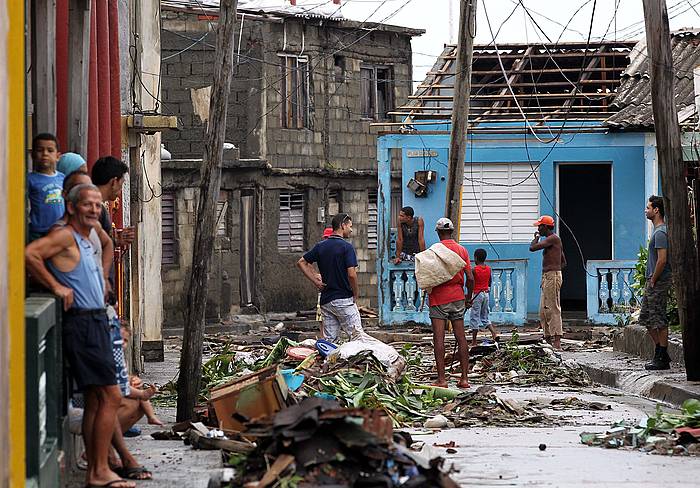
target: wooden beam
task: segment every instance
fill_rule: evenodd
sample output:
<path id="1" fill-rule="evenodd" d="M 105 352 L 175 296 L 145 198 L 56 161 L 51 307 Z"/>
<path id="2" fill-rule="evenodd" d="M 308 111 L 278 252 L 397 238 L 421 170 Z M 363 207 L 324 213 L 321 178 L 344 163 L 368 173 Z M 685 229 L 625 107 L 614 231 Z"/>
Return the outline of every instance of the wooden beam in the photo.
<path id="1" fill-rule="evenodd" d="M 450 141 L 445 209 L 445 215 L 456 224 L 455 233 L 459 236 L 461 189 L 463 184 L 464 164 L 466 149 L 466 138 L 470 100 L 472 71 L 472 62 L 474 35 L 476 31 L 476 0 L 462 0 L 460 4 L 460 16 L 459 39 L 455 69 L 454 110 L 452 114 Z"/>
<path id="2" fill-rule="evenodd" d="M 532 51 L 532 47 L 528 47 L 522 54 L 520 58 L 516 59 L 512 65 L 506 85 L 499 91 L 499 95 L 509 95 L 510 90 L 509 88 L 516 84 L 527 61 L 529 61 L 528 58 Z M 491 108 L 496 109 L 504 104 L 508 99 L 499 99 L 492 104 Z M 475 97 L 479 95 L 471 95 Z"/>
<path id="3" fill-rule="evenodd" d="M 616 93 L 575 93 L 571 94 L 559 93 L 545 93 L 541 94 L 529 93 L 515 94 L 518 99 L 568 99 L 572 98 L 601 99 L 614 97 Z M 454 99 L 451 95 L 412 95 L 407 97 L 408 99 L 417 100 L 442 101 L 450 101 Z M 470 99 L 494 100 L 503 99 L 512 99 L 513 97 L 510 93 L 504 94 L 495 94 L 469 95 Z"/>
<path id="4" fill-rule="evenodd" d="M 221 0 L 217 30 L 213 81 L 210 104 L 210 117 L 207 124 L 203 163 L 201 169 L 191 273 L 187 288 L 183 344 L 177 388 L 178 393 L 177 410 L 177 421 L 183 421 L 193 418 L 194 408 L 199 396 L 202 362 L 202 349 L 208 288 L 208 274 L 214 249 L 214 238 L 216 219 L 216 207 L 220 191 L 223 148 L 226 132 L 226 121 L 231 80 L 233 73 L 233 50 L 237 4 L 237 0 Z"/>
<path id="5" fill-rule="evenodd" d="M 522 74 L 541 74 L 564 73 L 577 73 L 581 71 L 580 68 L 560 68 L 562 69 L 554 68 L 547 69 L 543 69 L 521 70 Z M 600 68 L 591 69 L 592 72 L 617 72 L 621 73 L 625 70 L 626 66 L 620 66 L 616 67 Z M 473 70 L 471 75 L 502 74 L 501 69 L 497 70 Z M 425 74 L 430 75 L 437 76 L 435 75 L 450 76 L 455 74 L 451 72 L 430 71 Z"/>

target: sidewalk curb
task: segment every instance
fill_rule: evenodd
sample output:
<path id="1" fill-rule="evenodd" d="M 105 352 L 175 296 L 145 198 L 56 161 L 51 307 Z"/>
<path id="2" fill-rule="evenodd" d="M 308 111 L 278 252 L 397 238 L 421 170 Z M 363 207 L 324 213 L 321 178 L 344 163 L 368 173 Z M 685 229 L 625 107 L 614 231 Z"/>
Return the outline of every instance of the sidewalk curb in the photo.
<path id="1" fill-rule="evenodd" d="M 685 375 L 679 366 L 675 366 L 672 371 L 667 373 L 649 372 L 644 370 L 643 361 L 637 358 L 633 359 L 615 352 L 596 352 L 594 353 L 576 353 L 566 355 L 566 359 L 570 359 L 576 362 L 590 377 L 594 383 L 619 389 L 625 392 L 662 402 L 678 407 L 686 400 L 691 398 L 700 399 L 700 383 L 693 383 L 685 381 Z"/>
<path id="2" fill-rule="evenodd" d="M 631 354 L 646 359 L 651 359 L 654 354 L 654 346 L 648 335 L 646 328 L 638 325 L 629 325 L 624 327 L 622 333 L 614 336 L 613 343 L 613 350 Z M 668 344 L 668 353 L 672 362 L 683 363 L 684 359 L 682 342 L 677 337 L 670 337 Z"/>

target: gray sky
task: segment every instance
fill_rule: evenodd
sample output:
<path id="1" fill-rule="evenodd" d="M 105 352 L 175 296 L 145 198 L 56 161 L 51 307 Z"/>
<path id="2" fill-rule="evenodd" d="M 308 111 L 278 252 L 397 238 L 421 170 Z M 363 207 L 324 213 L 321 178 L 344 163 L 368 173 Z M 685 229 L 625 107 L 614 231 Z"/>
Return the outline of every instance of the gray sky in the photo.
<path id="1" fill-rule="evenodd" d="M 495 42 L 537 42 L 546 40 L 543 31 L 551 40 L 586 41 L 594 2 L 596 6 L 591 37 L 596 41 L 602 37 L 608 40 L 637 40 L 644 35 L 642 0 L 547 0 L 523 0 L 523 4 L 527 7 L 542 31 L 527 17 L 518 0 L 478 0 L 476 43 L 489 43 L 492 39 L 486 14 L 494 32 L 499 31 Z M 366 20 L 425 29 L 427 33 L 413 40 L 414 62 L 414 80 L 422 79 L 425 73 L 432 65 L 446 43 L 455 42 L 458 31 L 459 0 L 343 0 L 342 14 L 347 18 L 362 21 Z M 667 0 L 671 30 L 700 26 L 700 0 Z M 450 29 L 450 9 L 454 18 Z M 310 0 L 309 3 L 322 1 Z"/>

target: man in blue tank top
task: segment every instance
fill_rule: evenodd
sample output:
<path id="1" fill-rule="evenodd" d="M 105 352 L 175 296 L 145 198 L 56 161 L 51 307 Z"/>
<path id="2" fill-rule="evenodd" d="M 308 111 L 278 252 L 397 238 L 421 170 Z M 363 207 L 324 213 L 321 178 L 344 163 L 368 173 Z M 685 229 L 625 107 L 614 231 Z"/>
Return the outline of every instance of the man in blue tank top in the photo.
<path id="1" fill-rule="evenodd" d="M 95 186 L 83 184 L 75 187 L 69 192 L 67 199 L 68 225 L 29 244 L 25 252 L 26 265 L 32 275 L 62 300 L 64 309 L 63 338 L 64 355 L 68 360 L 72 375 L 85 396 L 83 424 L 88 464 L 86 480 L 88 486 L 104 486 L 108 484 L 113 488 L 135 488 L 135 483 L 123 480 L 109 468 L 108 453 L 117 420 L 117 413 L 121 400 L 121 395 L 116 379 L 116 372 L 108 321 L 105 309 L 103 277 L 94 256 L 94 248 L 89 238 L 91 229 L 97 224 L 101 208 L 101 194 Z"/>

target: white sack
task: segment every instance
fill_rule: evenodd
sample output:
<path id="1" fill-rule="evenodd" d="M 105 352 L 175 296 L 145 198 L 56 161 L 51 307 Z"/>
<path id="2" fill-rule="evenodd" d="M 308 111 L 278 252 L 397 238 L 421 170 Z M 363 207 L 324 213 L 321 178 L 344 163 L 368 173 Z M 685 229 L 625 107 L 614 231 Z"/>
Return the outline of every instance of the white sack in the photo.
<path id="1" fill-rule="evenodd" d="M 364 351 L 371 351 L 375 358 L 388 368 L 388 373 L 394 378 L 398 378 L 402 372 L 405 366 L 405 361 L 395 348 L 375 338 L 364 332 L 360 332 L 353 336 L 353 340 L 347 342 L 341 345 L 329 354 L 328 360 L 332 362 L 342 359 L 348 359 Z"/>
<path id="2" fill-rule="evenodd" d="M 456 253 L 441 243 L 436 243 L 426 250 L 415 255 L 415 274 L 418 286 L 421 289 L 429 292 L 433 288 L 450 280 L 461 270 L 466 266 L 466 262 Z"/>

